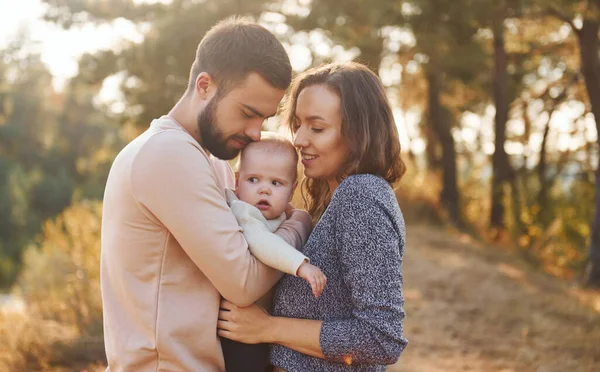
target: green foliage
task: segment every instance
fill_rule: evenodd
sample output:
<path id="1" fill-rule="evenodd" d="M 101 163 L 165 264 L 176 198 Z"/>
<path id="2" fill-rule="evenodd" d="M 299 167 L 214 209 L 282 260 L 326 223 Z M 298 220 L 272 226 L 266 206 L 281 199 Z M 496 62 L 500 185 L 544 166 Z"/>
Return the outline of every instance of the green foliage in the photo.
<path id="1" fill-rule="evenodd" d="M 22 250 L 32 242 L 40 231 L 43 221 L 57 215 L 74 200 L 85 198 L 100 199 L 103 193 L 104 183 L 112 160 L 123 143 L 120 137 L 118 124 L 93 105 L 93 98 L 100 87 L 83 84 L 77 78 L 70 82 L 63 93 L 55 92 L 52 87 L 51 77 L 38 55 L 23 52 L 29 43 L 24 38 L 20 43 L 0 52 L 0 107 L 2 111 L 0 123 L 0 287 L 8 287 L 19 273 Z"/>
<path id="2" fill-rule="evenodd" d="M 126 103 L 126 109 L 121 118 L 122 122 L 132 123 L 141 128 L 146 128 L 152 120 L 168 112 L 185 91 L 198 44 L 208 29 L 220 20 L 233 15 L 245 15 L 257 18 L 261 13 L 265 2 L 261 0 L 209 0 L 200 2 L 189 0 L 175 0 L 168 4 L 135 4 L 131 1 L 113 1 L 103 2 L 80 0 L 46 0 L 49 6 L 47 14 L 48 18 L 67 26 L 73 25 L 67 21 L 70 17 L 106 22 L 118 18 L 124 18 L 135 23 L 143 23 L 146 29 L 143 43 L 128 43 L 121 52 L 102 51 L 94 55 L 86 55 L 80 63 L 80 74 L 84 81 L 96 83 L 113 74 L 124 73 L 124 79 L 121 87 Z"/>

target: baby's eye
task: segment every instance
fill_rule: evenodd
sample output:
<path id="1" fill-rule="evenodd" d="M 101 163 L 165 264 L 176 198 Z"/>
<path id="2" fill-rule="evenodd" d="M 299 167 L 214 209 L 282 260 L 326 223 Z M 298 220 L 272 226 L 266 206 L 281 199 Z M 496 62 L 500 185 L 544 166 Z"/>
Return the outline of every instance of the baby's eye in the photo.
<path id="1" fill-rule="evenodd" d="M 272 180 L 272 184 L 275 186 L 279 186 L 283 184 L 279 181 L 275 181 L 277 180 L 273 181 Z"/>
<path id="2" fill-rule="evenodd" d="M 251 183 L 255 183 L 258 182 L 258 178 L 256 177 L 251 177 L 247 180 Z"/>

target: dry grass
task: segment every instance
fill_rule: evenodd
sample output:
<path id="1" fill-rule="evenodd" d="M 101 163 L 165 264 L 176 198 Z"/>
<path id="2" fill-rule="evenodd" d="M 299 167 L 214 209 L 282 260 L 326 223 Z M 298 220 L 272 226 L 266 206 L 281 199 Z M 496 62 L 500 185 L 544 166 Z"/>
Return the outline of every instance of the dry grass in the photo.
<path id="1" fill-rule="evenodd" d="M 600 294 L 573 286 L 544 274 L 522 259 L 506 251 L 475 242 L 470 237 L 432 226 L 414 225 L 409 218 L 404 266 L 406 307 L 407 312 L 406 333 L 410 343 L 398 364 L 390 368 L 390 372 L 480 371 L 485 372 L 545 372 L 572 371 L 583 372 L 600 371 Z M 102 338 L 80 338 L 81 327 L 68 326 L 22 313 L 0 313 L 0 371 L 84 371 L 93 372 L 104 370 Z M 414 179 L 415 184 L 425 186 L 429 181 Z M 83 298 L 96 298 L 98 291 L 92 290 L 92 296 Z M 86 330 L 93 329 L 93 323 L 86 323 Z M 427 205 L 431 201 L 425 195 L 423 203 Z M 398 189 L 399 197 L 404 190 Z"/>
<path id="2" fill-rule="evenodd" d="M 20 312 L 0 312 L 0 371 L 35 371 L 48 370 L 56 358 L 56 350 L 53 346 L 60 342 L 72 341 L 76 334 L 75 330 L 51 321 L 43 321 Z"/>
<path id="3" fill-rule="evenodd" d="M 404 261 L 406 309 L 406 333 L 410 343 L 398 364 L 389 370 L 394 372 L 415 371 L 433 372 L 442 371 L 522 372 L 600 371 L 600 293 L 570 287 L 565 283 L 532 270 L 523 261 L 494 249 L 474 243 L 467 237 L 449 233 L 441 229 L 421 226 L 409 226 L 408 244 Z"/>

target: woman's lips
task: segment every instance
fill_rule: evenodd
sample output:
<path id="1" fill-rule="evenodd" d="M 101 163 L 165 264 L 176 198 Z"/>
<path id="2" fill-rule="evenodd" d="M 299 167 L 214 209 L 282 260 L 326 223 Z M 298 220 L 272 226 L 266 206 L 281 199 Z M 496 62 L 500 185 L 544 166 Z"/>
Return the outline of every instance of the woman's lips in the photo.
<path id="1" fill-rule="evenodd" d="M 306 166 L 308 165 L 319 157 L 318 155 L 314 155 L 302 153 L 301 155 L 302 157 L 302 162 L 304 166 Z"/>

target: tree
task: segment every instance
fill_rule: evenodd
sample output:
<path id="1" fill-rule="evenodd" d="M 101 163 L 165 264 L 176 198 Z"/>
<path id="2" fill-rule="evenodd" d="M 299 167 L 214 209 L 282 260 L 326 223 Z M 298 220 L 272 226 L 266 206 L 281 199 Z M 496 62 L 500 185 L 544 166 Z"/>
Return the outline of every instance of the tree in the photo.
<path id="1" fill-rule="evenodd" d="M 598 52 L 600 43 L 599 33 L 600 29 L 600 0 L 592 0 L 588 1 L 576 1 L 542 2 L 538 3 L 545 13 L 558 18 L 570 26 L 572 31 L 576 35 L 579 46 L 581 73 L 583 77 L 592 113 L 595 119 L 598 142 L 600 146 L 600 56 Z M 591 228 L 591 235 L 589 253 L 589 263 L 586 273 L 586 282 L 589 286 L 600 287 L 600 165 L 595 170 L 596 180 L 595 213 Z M 576 16 L 580 17 L 580 26 L 577 25 L 575 20 Z"/>
<path id="2" fill-rule="evenodd" d="M 82 85 L 79 78 L 73 79 L 62 93 L 54 91 L 50 74 L 38 55 L 26 52 L 29 41 L 23 34 L 11 45 L 0 53 L 0 104 L 1 109 L 0 132 L 0 286 L 8 286 L 13 282 L 20 268 L 22 250 L 34 240 L 41 229 L 42 222 L 62 212 L 73 200 L 102 197 L 105 181 L 111 161 L 121 143 L 117 125 L 108 125 L 109 119 L 94 106 L 93 97 L 98 93 L 100 86 Z"/>
<path id="3" fill-rule="evenodd" d="M 121 89 L 125 99 L 126 108 L 120 119 L 122 123 L 130 123 L 144 130 L 152 120 L 161 116 L 168 112 L 186 90 L 190 68 L 194 60 L 198 44 L 206 32 L 220 20 L 233 15 L 246 15 L 257 18 L 263 11 L 264 0 L 209 0 L 200 2 L 191 0 L 175 0 L 168 4 L 150 4 L 116 0 L 99 2 L 86 0 L 44 0 L 49 6 L 46 13 L 47 18 L 66 27 L 71 27 L 76 24 L 72 19 L 102 23 L 110 22 L 118 18 L 124 18 L 136 24 L 144 23 L 145 30 L 143 43 L 126 43 L 121 52 L 103 51 L 85 57 L 86 77 L 91 83 L 99 83 L 109 76 L 120 72 L 124 76 Z"/>

